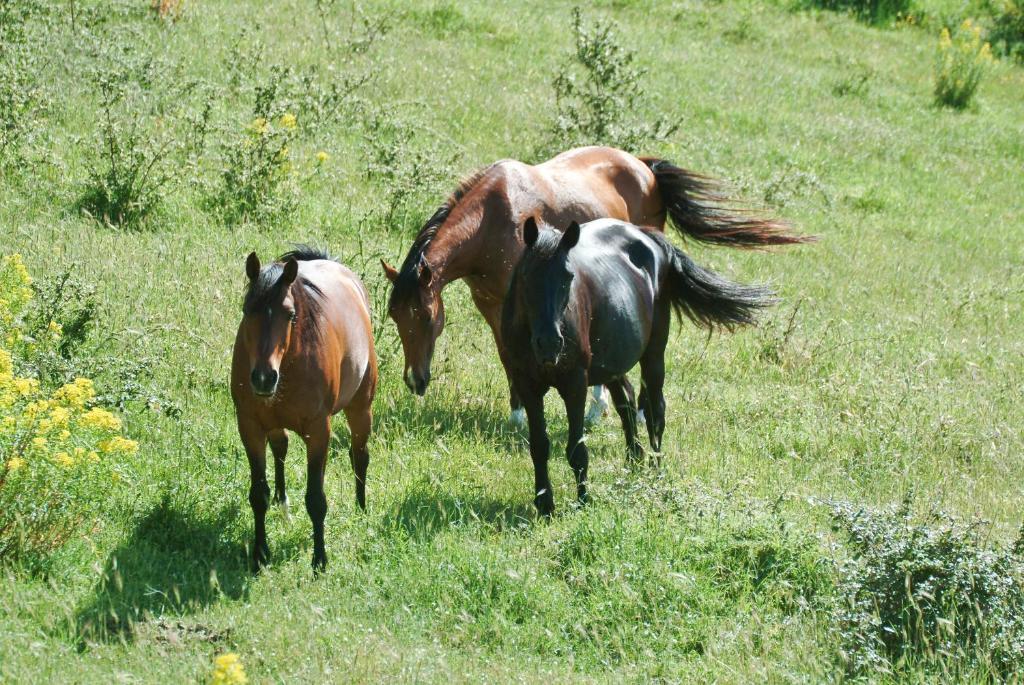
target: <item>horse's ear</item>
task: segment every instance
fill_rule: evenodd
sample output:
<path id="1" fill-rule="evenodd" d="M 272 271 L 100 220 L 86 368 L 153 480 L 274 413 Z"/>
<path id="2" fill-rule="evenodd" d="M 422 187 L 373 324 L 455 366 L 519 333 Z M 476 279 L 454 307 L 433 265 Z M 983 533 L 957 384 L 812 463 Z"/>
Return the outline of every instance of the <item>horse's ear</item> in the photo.
<path id="1" fill-rule="evenodd" d="M 395 283 L 399 275 L 398 271 L 393 267 L 386 262 L 382 257 L 380 262 L 383 269 L 386 277 L 391 283 Z"/>
<path id="2" fill-rule="evenodd" d="M 535 217 L 532 216 L 527 218 L 523 226 L 523 240 L 527 248 L 532 247 L 535 243 L 539 235 L 539 231 Z"/>
<path id="3" fill-rule="evenodd" d="M 294 282 L 297 276 L 298 267 L 298 263 L 294 258 L 290 258 L 285 262 L 280 281 L 281 284 L 287 286 Z"/>
<path id="4" fill-rule="evenodd" d="M 568 250 L 575 246 L 579 242 L 581 228 L 578 222 L 573 221 L 564 232 L 560 242 L 560 248 Z"/>
<path id="5" fill-rule="evenodd" d="M 425 286 L 429 285 L 432 279 L 432 272 L 429 266 L 425 260 L 420 262 L 418 278 L 421 286 Z"/>
<path id="6" fill-rule="evenodd" d="M 258 278 L 261 268 L 260 261 L 255 251 L 252 251 L 248 256 L 246 262 L 246 274 L 250 280 L 254 281 Z"/>

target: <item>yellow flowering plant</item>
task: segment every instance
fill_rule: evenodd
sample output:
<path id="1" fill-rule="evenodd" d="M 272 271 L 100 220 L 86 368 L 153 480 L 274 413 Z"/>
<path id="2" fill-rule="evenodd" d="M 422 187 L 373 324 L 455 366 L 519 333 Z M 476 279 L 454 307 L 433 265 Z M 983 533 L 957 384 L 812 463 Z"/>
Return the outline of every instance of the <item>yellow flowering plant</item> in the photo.
<path id="1" fill-rule="evenodd" d="M 993 60 L 990 44 L 982 40 L 982 29 L 969 18 L 953 31 L 943 27 L 940 33 L 936 65 L 935 100 L 940 105 L 964 110 L 971 102 L 986 70 Z"/>
<path id="2" fill-rule="evenodd" d="M 214 669 L 210 679 L 211 685 L 245 685 L 248 681 L 242 662 L 237 654 L 229 652 L 216 657 L 214 661 Z"/>
<path id="3" fill-rule="evenodd" d="M 107 409 L 97 405 L 94 384 L 87 378 L 78 377 L 52 390 L 20 369 L 33 367 L 33 357 L 47 353 L 47 347 L 59 344 L 60 325 L 47 326 L 48 334 L 37 340 L 26 334 L 25 316 L 33 297 L 32 280 L 19 254 L 0 257 L 0 563 L 17 560 L 37 561 L 75 534 L 77 527 L 105 497 L 114 478 L 115 462 L 138 450 L 138 444 L 122 435 L 122 421 Z"/>

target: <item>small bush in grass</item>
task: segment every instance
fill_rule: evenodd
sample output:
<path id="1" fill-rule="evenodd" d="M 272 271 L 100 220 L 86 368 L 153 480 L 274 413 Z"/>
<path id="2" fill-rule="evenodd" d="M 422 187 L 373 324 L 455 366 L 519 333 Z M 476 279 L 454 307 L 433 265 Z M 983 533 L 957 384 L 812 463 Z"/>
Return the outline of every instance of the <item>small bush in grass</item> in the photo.
<path id="1" fill-rule="evenodd" d="M 973 23 L 971 19 L 966 19 L 953 33 L 947 28 L 943 28 L 940 35 L 936 68 L 935 100 L 940 105 L 960 109 L 966 108 L 971 102 L 986 70 L 993 60 L 989 43 L 981 40 L 981 28 Z"/>
<path id="2" fill-rule="evenodd" d="M 605 144 L 629 150 L 636 150 L 653 141 L 663 140 L 677 130 L 679 124 L 662 118 L 650 124 L 636 122 L 635 113 L 641 106 L 645 94 L 642 82 L 645 70 L 635 64 L 635 54 L 620 43 L 612 24 L 598 22 L 589 26 L 584 24 L 580 8 L 573 9 L 573 29 L 575 37 L 575 50 L 572 57 L 554 79 L 557 113 L 551 132 L 556 147 L 562 149 L 576 145 Z"/>
<path id="3" fill-rule="evenodd" d="M 841 568 L 840 604 L 835 617 L 848 667 L 852 673 L 890 672 L 903 666 L 934 666 L 947 672 L 980 672 L 998 676 L 1018 672 L 1024 667 L 1024 564 L 1019 543 L 1012 549 L 988 548 L 981 543 L 977 525 L 964 525 L 945 515 L 936 514 L 928 525 L 913 523 L 910 513 L 911 501 L 909 496 L 899 508 L 875 511 L 843 503 L 832 505 L 832 520 L 853 546 L 854 557 Z"/>
<path id="4" fill-rule="evenodd" d="M 1019 61 L 1024 62 L 1024 4 L 1019 0 L 998 0 L 997 5 L 994 9 L 992 26 L 989 35 L 990 40 L 1000 54 L 1015 58 Z"/>
<path id="5" fill-rule="evenodd" d="M 99 115 L 92 141 L 93 151 L 86 188 L 78 203 L 79 210 L 106 224 L 126 228 L 137 228 L 163 200 L 169 189 L 179 178 L 181 169 L 195 156 L 201 154 L 210 112 L 209 104 L 198 116 L 190 116 L 188 109 L 196 92 L 201 90 L 196 82 L 178 83 L 171 67 L 165 61 L 152 57 L 149 48 L 120 52 L 98 39 L 95 56 L 102 65 L 91 75 L 99 100 Z"/>
<path id="6" fill-rule="evenodd" d="M 803 0 L 801 4 L 805 7 L 849 12 L 863 21 L 875 23 L 887 22 L 899 16 L 909 15 L 914 5 L 913 0 Z"/>
<path id="7" fill-rule="evenodd" d="M 20 371 L 32 367 L 35 358 L 59 345 L 63 332 L 60 325 L 52 321 L 42 334 L 33 334 L 25 319 L 33 298 L 32 281 L 18 254 L 0 258 L 0 563 L 23 562 L 33 567 L 80 530 L 79 526 L 109 494 L 111 483 L 117 473 L 112 462 L 137 450 L 137 443 L 122 436 L 120 418 L 96 404 L 92 380 L 80 377 L 54 390 L 47 389 L 38 379 Z"/>

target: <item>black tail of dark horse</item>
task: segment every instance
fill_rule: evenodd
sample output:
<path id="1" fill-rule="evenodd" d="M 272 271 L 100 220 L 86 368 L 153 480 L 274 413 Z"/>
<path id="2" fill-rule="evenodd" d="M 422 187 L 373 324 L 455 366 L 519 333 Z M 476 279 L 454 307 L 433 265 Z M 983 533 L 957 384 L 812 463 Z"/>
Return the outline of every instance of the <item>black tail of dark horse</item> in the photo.
<path id="1" fill-rule="evenodd" d="M 686 316 L 700 326 L 710 329 L 722 328 L 732 330 L 740 326 L 754 324 L 759 311 L 776 303 L 774 293 L 768 288 L 760 286 L 745 286 L 731 282 L 699 266 L 659 233 L 651 232 L 649 235 L 658 241 L 666 252 L 669 268 L 665 285 L 667 294 L 674 309 L 681 316 Z"/>
<path id="2" fill-rule="evenodd" d="M 764 248 L 776 245 L 796 244 L 813 241 L 814 237 L 793 235 L 788 225 L 780 221 L 755 217 L 746 210 L 728 206 L 726 197 L 721 193 L 718 183 L 712 179 L 680 168 L 665 160 L 652 158 L 641 158 L 654 174 L 665 209 L 673 225 L 685 236 L 705 243 L 725 245 L 742 248 Z"/>

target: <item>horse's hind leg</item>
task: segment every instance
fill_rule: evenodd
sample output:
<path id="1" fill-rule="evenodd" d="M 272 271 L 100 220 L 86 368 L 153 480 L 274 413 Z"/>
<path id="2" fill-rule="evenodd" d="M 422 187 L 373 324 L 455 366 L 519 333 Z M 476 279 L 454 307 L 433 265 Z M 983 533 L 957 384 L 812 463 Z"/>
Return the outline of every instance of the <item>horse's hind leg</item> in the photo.
<path id="1" fill-rule="evenodd" d="M 657 307 L 650 339 L 640 361 L 643 390 L 646 394 L 646 406 L 641 408 L 645 410 L 647 428 L 651 446 L 656 454 L 660 454 L 665 422 L 665 401 L 663 391 L 665 372 L 664 354 L 667 343 L 672 312 L 666 302 Z"/>
<path id="2" fill-rule="evenodd" d="M 351 435 L 351 444 L 349 455 L 355 478 L 356 501 L 360 509 L 365 510 L 366 506 L 365 497 L 365 488 L 369 457 L 367 445 L 372 425 L 372 411 L 370 406 L 364 407 L 351 407 L 344 409 Z"/>
<path id="3" fill-rule="evenodd" d="M 252 553 L 253 570 L 257 571 L 268 562 L 269 548 L 266 536 L 265 520 L 270 498 L 270 490 L 266 478 L 266 453 L 267 435 L 255 422 L 240 420 L 238 425 L 240 435 L 249 461 L 251 482 L 249 493 L 249 500 L 254 516 L 254 539 Z"/>
<path id="4" fill-rule="evenodd" d="M 622 379 L 608 384 L 608 388 L 610 392 L 616 409 L 621 420 L 626 441 L 627 451 L 627 461 L 634 465 L 639 462 L 642 450 L 638 434 L 636 421 L 637 407 L 633 389 L 627 378 L 623 377 Z"/>
<path id="5" fill-rule="evenodd" d="M 277 430 L 269 433 L 269 442 L 274 459 L 275 475 L 273 503 L 279 507 L 286 518 L 290 517 L 288 500 L 285 483 L 285 460 L 288 448 L 288 437 L 284 430 Z"/>

